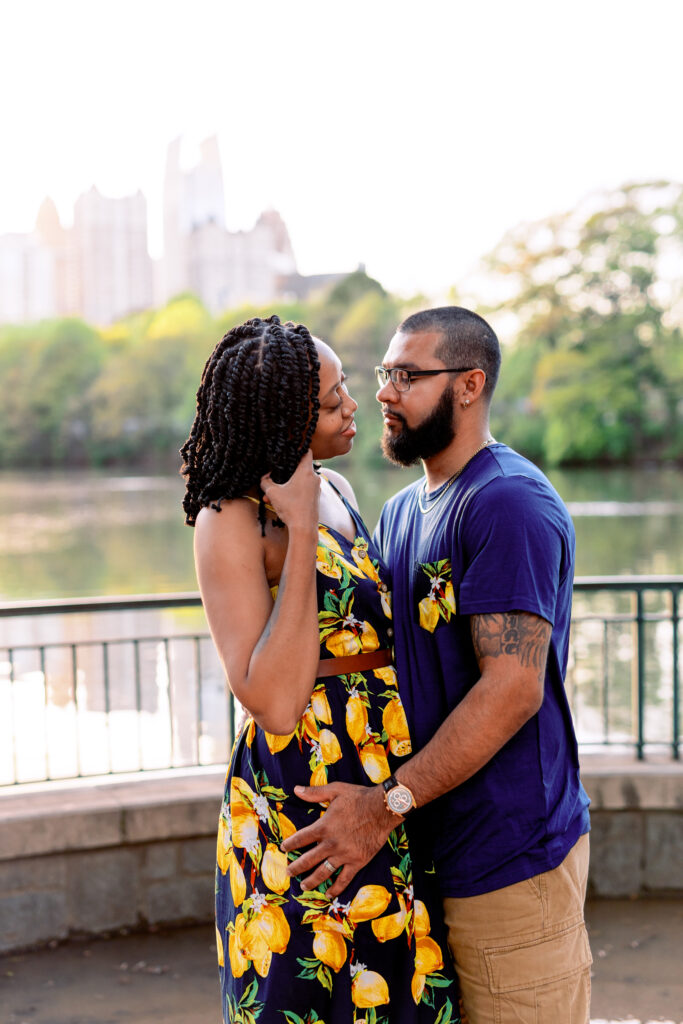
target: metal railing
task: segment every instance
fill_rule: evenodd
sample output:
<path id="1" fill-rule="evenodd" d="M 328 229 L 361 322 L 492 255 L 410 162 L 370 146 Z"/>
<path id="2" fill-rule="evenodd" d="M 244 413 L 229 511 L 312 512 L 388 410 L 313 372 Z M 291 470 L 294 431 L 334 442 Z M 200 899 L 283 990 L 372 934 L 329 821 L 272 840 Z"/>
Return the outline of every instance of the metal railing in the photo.
<path id="1" fill-rule="evenodd" d="M 223 672 L 211 642 L 198 593 L 0 603 L 0 785 L 165 768 L 218 764 L 226 760 L 235 732 L 235 704 L 226 691 Z M 581 748 L 631 750 L 640 760 L 649 752 L 668 750 L 672 759 L 680 758 L 680 598 L 683 576 L 651 577 L 585 577 L 576 580 L 567 686 Z"/>
<path id="2" fill-rule="evenodd" d="M 235 705 L 226 692 L 224 675 L 212 644 L 198 593 L 166 594 L 0 604 L 0 785 L 23 782 L 224 763 L 235 733 Z"/>
<path id="3" fill-rule="evenodd" d="M 681 639 L 680 596 L 683 585 L 683 576 L 612 576 L 579 578 L 575 581 L 572 621 L 571 655 L 567 683 L 580 744 L 583 748 L 625 747 L 633 750 L 641 761 L 647 751 L 668 750 L 674 760 L 680 759 L 681 744 L 680 659 Z"/>

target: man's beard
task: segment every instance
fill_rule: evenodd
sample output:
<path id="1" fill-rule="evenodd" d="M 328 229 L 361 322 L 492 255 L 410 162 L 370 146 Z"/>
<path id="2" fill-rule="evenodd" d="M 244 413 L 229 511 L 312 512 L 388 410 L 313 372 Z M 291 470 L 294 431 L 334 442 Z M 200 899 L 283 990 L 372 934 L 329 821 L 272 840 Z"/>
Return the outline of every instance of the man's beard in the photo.
<path id="1" fill-rule="evenodd" d="M 427 459 L 437 454 L 449 445 L 455 435 L 455 428 L 453 423 L 454 399 L 452 388 L 447 387 L 436 405 L 426 418 L 416 428 L 410 428 L 406 425 L 404 417 L 397 413 L 393 413 L 403 424 L 401 431 L 397 434 L 392 434 L 386 426 L 381 441 L 382 450 L 385 457 L 396 465 L 407 466 L 415 464 L 421 459 Z"/>

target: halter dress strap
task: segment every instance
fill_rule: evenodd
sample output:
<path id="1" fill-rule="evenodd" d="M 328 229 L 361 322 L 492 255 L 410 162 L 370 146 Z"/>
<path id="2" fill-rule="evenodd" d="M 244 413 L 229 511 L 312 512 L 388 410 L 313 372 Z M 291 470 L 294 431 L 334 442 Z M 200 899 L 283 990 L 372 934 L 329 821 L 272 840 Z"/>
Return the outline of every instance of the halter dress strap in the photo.
<path id="1" fill-rule="evenodd" d="M 367 528 L 359 512 L 326 474 L 322 471 L 321 474 L 341 500 L 351 517 L 356 528 L 363 537 L 367 539 L 369 535 Z"/>
<path id="2" fill-rule="evenodd" d="M 256 504 L 260 504 L 260 501 L 252 496 L 248 495 L 243 495 L 243 497 L 252 502 Z M 276 511 L 271 505 L 266 502 L 264 502 L 266 509 L 272 512 L 277 515 Z"/>

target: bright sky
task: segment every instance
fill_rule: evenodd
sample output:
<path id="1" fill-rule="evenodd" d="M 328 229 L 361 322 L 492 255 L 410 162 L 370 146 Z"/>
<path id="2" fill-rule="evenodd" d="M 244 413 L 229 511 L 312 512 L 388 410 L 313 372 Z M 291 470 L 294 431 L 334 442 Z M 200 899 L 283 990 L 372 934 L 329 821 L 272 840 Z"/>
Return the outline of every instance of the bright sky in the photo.
<path id="1" fill-rule="evenodd" d="M 228 226 L 248 229 L 264 207 L 275 206 L 286 220 L 302 273 L 350 270 L 360 261 L 389 288 L 437 297 L 491 249 L 509 226 L 569 208 L 589 190 L 652 177 L 683 180 L 680 47 L 683 36 L 683 5 L 677 0 L 555 0 L 228 0 L 25 0 L 3 4 L 0 16 L 0 182 L 0 232 L 31 230 L 41 198 L 51 194 L 67 223 L 76 197 L 95 183 L 105 195 L 123 195 L 141 188 L 149 201 L 151 252 L 159 256 L 162 182 L 167 143 L 181 133 L 192 143 L 217 133 L 224 166 Z"/>

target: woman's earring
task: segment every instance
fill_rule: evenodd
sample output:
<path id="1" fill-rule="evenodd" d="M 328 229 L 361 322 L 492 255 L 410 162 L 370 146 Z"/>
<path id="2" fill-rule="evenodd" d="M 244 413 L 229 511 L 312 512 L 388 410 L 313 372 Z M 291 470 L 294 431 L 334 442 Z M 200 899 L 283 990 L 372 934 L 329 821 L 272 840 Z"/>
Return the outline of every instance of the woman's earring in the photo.
<path id="1" fill-rule="evenodd" d="M 465 408 L 469 406 L 470 402 L 470 400 L 469 399 L 465 399 L 462 404 Z"/>

